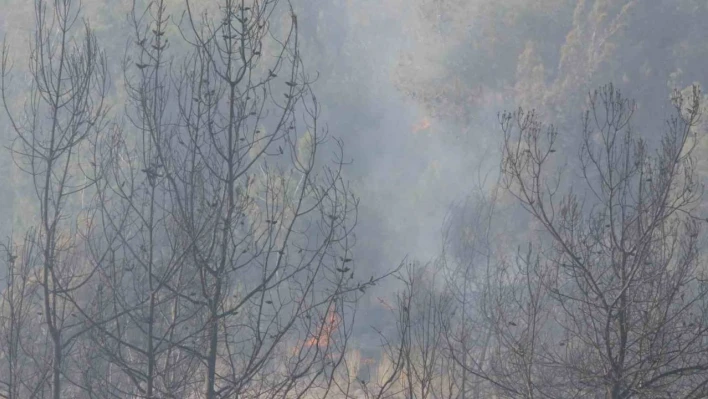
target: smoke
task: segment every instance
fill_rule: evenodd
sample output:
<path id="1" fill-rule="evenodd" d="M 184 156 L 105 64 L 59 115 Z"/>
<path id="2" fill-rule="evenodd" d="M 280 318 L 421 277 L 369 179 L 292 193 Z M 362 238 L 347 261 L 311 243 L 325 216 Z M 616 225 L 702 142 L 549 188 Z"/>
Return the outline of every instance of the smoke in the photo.
<path id="1" fill-rule="evenodd" d="M 450 204 L 464 196 L 472 183 L 494 168 L 495 140 L 484 139 L 495 128 L 496 118 L 483 117 L 468 126 L 460 126 L 429 115 L 416 100 L 401 91 L 397 84 L 400 61 L 405 54 L 436 53 L 422 37 L 429 29 L 421 18 L 421 9 L 414 4 L 400 1 L 382 2 L 365 0 L 325 2 L 301 1 L 294 3 L 303 23 L 302 29 L 304 42 L 317 44 L 303 49 L 308 67 L 321 73 L 315 89 L 323 106 L 323 118 L 332 134 L 343 138 L 347 153 L 354 163 L 348 168 L 361 201 L 357 249 L 359 267 L 374 272 L 393 267 L 406 257 L 427 262 L 439 254 L 441 244 L 441 226 Z M 433 64 L 424 64 L 417 73 L 423 76 L 434 74 Z"/>

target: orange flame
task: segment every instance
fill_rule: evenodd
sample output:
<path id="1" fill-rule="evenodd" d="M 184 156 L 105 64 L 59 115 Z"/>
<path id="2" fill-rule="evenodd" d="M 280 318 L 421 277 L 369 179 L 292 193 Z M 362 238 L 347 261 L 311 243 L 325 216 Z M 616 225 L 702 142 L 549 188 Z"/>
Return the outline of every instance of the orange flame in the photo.
<path id="1" fill-rule="evenodd" d="M 341 317 L 336 312 L 333 305 L 330 306 L 324 319 L 324 323 L 315 330 L 315 335 L 307 339 L 304 343 L 304 347 L 309 347 L 316 346 L 320 348 L 324 348 L 328 346 L 331 340 L 331 337 L 341 322 Z"/>
<path id="2" fill-rule="evenodd" d="M 417 133 L 421 131 L 426 130 L 431 127 L 431 123 L 428 117 L 424 117 L 421 121 L 417 123 L 412 126 L 413 133 Z"/>

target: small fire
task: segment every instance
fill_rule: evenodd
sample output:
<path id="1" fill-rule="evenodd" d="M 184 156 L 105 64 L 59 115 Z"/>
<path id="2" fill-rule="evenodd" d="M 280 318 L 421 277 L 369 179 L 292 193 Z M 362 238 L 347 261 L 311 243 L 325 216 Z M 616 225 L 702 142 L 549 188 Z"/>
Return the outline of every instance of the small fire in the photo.
<path id="1" fill-rule="evenodd" d="M 332 334 L 334 333 L 341 322 L 341 317 L 335 312 L 334 305 L 330 305 L 324 320 L 324 324 L 320 326 L 314 331 L 315 335 L 307 339 L 304 343 L 304 347 L 311 347 L 316 346 L 320 348 L 326 348 L 330 343 Z"/>
<path id="2" fill-rule="evenodd" d="M 429 129 L 431 126 L 430 118 L 426 117 L 419 122 L 413 125 L 412 128 L 414 134 L 419 132 L 425 130 Z"/>

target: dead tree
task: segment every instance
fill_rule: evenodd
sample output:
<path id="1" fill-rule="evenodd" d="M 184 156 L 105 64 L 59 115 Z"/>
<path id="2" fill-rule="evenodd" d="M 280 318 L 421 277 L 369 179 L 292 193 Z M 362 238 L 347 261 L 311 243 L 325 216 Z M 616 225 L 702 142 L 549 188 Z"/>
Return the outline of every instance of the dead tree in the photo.
<path id="1" fill-rule="evenodd" d="M 81 178 L 82 148 L 105 127 L 107 78 L 105 60 L 87 23 L 81 39 L 76 39 L 78 27 L 82 22 L 78 5 L 70 0 L 53 3 L 53 7 L 42 0 L 36 0 L 35 5 L 35 31 L 31 43 L 29 64 L 31 83 L 26 89 L 27 99 L 22 113 L 16 114 L 10 102 L 8 80 L 11 67 L 6 47 L 3 53 L 2 72 L 2 88 L 3 102 L 16 136 L 13 147 L 13 153 L 16 163 L 32 180 L 39 212 L 35 238 L 37 250 L 42 252 L 34 275 L 40 287 L 39 294 L 42 302 L 41 321 L 51 344 L 50 355 L 43 359 L 37 359 L 38 364 L 51 364 L 51 376 L 44 386 L 54 399 L 72 395 L 76 392 L 64 386 L 69 375 L 69 365 L 72 361 L 71 349 L 77 338 L 85 329 L 81 320 L 72 317 L 74 304 L 69 299 L 85 288 L 85 284 L 92 274 L 85 263 L 76 261 L 76 251 L 80 245 L 76 239 L 79 232 L 76 194 L 86 188 L 85 180 Z"/>
<path id="2" fill-rule="evenodd" d="M 100 180 L 96 181 L 95 207 L 100 217 L 89 237 L 93 259 L 100 266 L 99 271 L 101 291 L 91 315 L 93 345 L 113 371 L 111 380 L 101 381 L 95 390 L 100 397 L 130 396 L 138 398 L 187 397 L 193 390 L 194 374 L 198 364 L 194 356 L 180 349 L 180 345 L 195 339 L 199 325 L 201 308 L 185 302 L 181 297 L 194 295 L 199 287 L 189 282 L 195 279 L 194 271 L 185 269 L 186 243 L 177 231 L 172 202 L 156 148 L 169 135 L 176 102 L 170 100 L 171 84 L 169 77 L 171 64 L 166 33 L 169 23 L 168 13 L 164 1 L 149 2 L 144 10 L 134 1 L 129 17 L 134 33 L 123 66 L 125 87 L 127 92 L 126 115 L 127 123 L 102 140 L 94 153 L 93 165 Z"/>
<path id="3" fill-rule="evenodd" d="M 311 79 L 305 73 L 298 48 L 297 17 L 285 4 L 275 0 L 243 1 L 224 0 L 208 13 L 196 11 L 194 2 L 186 1 L 187 11 L 179 29 L 192 51 L 174 74 L 174 95 L 180 115 L 169 135 L 154 138 L 155 167 L 145 172 L 165 180 L 174 209 L 175 230 L 183 239 L 188 267 L 194 274 L 194 292 L 173 292 L 188 305 L 199 309 L 204 320 L 193 341 L 181 343 L 179 348 L 196 356 L 201 365 L 196 375 L 204 381 L 196 396 L 211 399 L 226 397 L 299 397 L 314 389 L 326 393 L 333 380 L 332 373 L 341 363 L 351 323 L 349 307 L 375 278 L 358 280 L 351 251 L 357 204 L 341 174 L 344 161 L 340 142 L 334 141 L 335 157 L 330 164 L 318 155 L 325 146 L 326 131 L 318 125 L 319 105 L 310 88 Z"/>
<path id="4" fill-rule="evenodd" d="M 530 263 L 528 284 L 544 298 L 538 313 L 546 315 L 541 327 L 547 333 L 528 342 L 534 349 L 534 372 L 528 380 L 534 397 L 641 398 L 649 397 L 700 398 L 708 394 L 708 357 L 706 307 L 707 288 L 703 281 L 701 233 L 700 224 L 706 221 L 696 215 L 703 189 L 696 172 L 693 150 L 699 137 L 700 93 L 696 86 L 688 96 L 676 92 L 673 97 L 674 115 L 668 120 L 655 152 L 631 125 L 634 105 L 609 84 L 590 95 L 590 110 L 583 115 L 581 149 L 575 159 L 579 160 L 579 181 L 569 180 L 563 172 L 557 129 L 543 126 L 533 113 L 515 112 L 500 115 L 504 136 L 502 169 L 506 186 L 547 234 L 538 259 Z M 527 308 L 523 303 L 516 306 L 517 312 Z M 529 329 L 525 320 L 517 327 Z M 522 381 L 523 374 L 520 369 L 516 373 Z M 519 348 L 527 352 L 532 348 L 527 346 Z"/>
<path id="5" fill-rule="evenodd" d="M 485 381 L 475 374 L 485 372 L 493 329 L 489 315 L 486 311 L 485 301 L 496 287 L 495 275 L 499 272 L 502 262 L 499 251 L 500 247 L 498 241 L 509 242 L 499 233 L 503 228 L 503 220 L 499 217 L 502 212 L 498 202 L 500 191 L 499 182 L 493 183 L 490 191 L 487 179 L 480 175 L 475 191 L 463 202 L 452 206 L 444 224 L 443 243 L 443 252 L 439 261 L 445 281 L 444 290 L 448 293 L 453 311 L 444 329 L 446 345 L 446 357 L 457 367 L 450 367 L 451 376 L 447 376 L 454 385 L 456 399 L 479 398 L 487 396 Z M 480 162 L 479 170 L 483 170 Z"/>
<path id="6" fill-rule="evenodd" d="M 32 278 L 38 255 L 33 231 L 28 231 L 21 244 L 17 245 L 10 238 L 7 244 L 2 245 L 4 271 L 2 291 L 0 295 L 0 357 L 2 361 L 0 368 L 0 397 L 7 399 L 16 399 L 35 396 L 51 373 L 51 367 L 33 362 L 37 357 L 36 346 L 43 347 L 49 342 L 42 342 L 43 336 L 36 342 L 28 332 L 38 330 L 38 320 L 36 316 L 42 307 L 34 299 L 37 293 L 38 286 Z"/>
<path id="7" fill-rule="evenodd" d="M 368 368 L 362 371 L 362 377 L 359 382 L 361 395 L 367 398 L 377 399 L 392 398 L 456 398 L 460 391 L 454 376 L 456 365 L 448 355 L 444 330 L 448 325 L 453 310 L 451 297 L 444 292 L 441 279 L 437 278 L 434 269 L 440 266 L 436 264 L 423 266 L 410 262 L 395 277 L 403 284 L 396 297 L 395 307 L 391 305 L 390 310 L 396 321 L 395 328 L 392 332 L 378 332 L 381 337 L 382 356 L 375 370 Z"/>

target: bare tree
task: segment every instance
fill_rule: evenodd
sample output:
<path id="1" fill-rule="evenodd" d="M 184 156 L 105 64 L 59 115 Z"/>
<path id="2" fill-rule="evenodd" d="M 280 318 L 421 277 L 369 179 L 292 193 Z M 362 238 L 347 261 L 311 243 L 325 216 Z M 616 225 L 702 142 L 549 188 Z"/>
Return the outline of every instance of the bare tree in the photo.
<path id="1" fill-rule="evenodd" d="M 79 42 L 76 38 L 76 25 L 81 23 L 79 5 L 68 0 L 54 2 L 53 7 L 41 0 L 36 0 L 35 5 L 36 29 L 30 47 L 30 65 L 31 81 L 23 113 L 19 116 L 12 111 L 8 91 L 8 75 L 10 71 L 7 48 L 3 51 L 2 74 L 2 88 L 3 102 L 16 136 L 13 152 L 17 164 L 33 181 L 39 211 L 38 224 L 35 235 L 37 248 L 41 253 L 36 278 L 40 286 L 40 296 L 43 304 L 42 323 L 51 342 L 51 355 L 39 362 L 52 365 L 51 376 L 46 385 L 54 399 L 71 394 L 63 386 L 68 377 L 72 346 L 81 332 L 86 330 L 78 318 L 71 318 L 73 306 L 69 298 L 82 289 L 92 275 L 83 262 L 77 262 L 76 253 L 80 245 L 77 241 L 78 228 L 76 205 L 71 198 L 86 188 L 83 181 L 79 180 L 82 157 L 80 150 L 88 143 L 87 138 L 100 132 L 104 127 L 106 108 L 103 103 L 108 83 L 104 58 L 88 25 L 84 22 L 84 35 Z"/>
<path id="2" fill-rule="evenodd" d="M 409 325 L 400 331 L 405 363 L 402 369 L 402 382 L 406 397 L 424 399 L 428 398 L 453 397 L 457 392 L 450 367 L 455 365 L 446 360 L 444 330 L 451 311 L 450 296 L 443 290 L 444 286 L 436 276 L 437 272 L 429 268 L 407 269 L 403 277 L 406 286 L 398 301 L 399 311 L 403 312 Z"/>
<path id="3" fill-rule="evenodd" d="M 86 22 L 84 43 L 75 42 L 80 7 L 68 0 L 54 2 L 54 8 L 36 0 L 37 31 L 31 57 L 32 83 L 29 99 L 20 118 L 15 116 L 7 87 L 10 68 L 7 49 L 3 52 L 2 93 L 5 107 L 17 136 L 13 149 L 17 164 L 32 177 L 39 207 L 38 227 L 24 240 L 22 257 L 8 244 L 8 271 L 0 315 L 7 320 L 0 392 L 7 397 L 170 398 L 280 397 L 289 398 L 333 396 L 345 359 L 359 298 L 383 276 L 359 276 L 353 251 L 358 201 L 343 178 L 344 158 L 341 140 L 329 140 L 326 128 L 318 125 L 320 109 L 299 52 L 297 18 L 287 3 L 275 0 L 225 1 L 200 14 L 188 0 L 183 18 L 175 25 L 188 55 L 174 66 L 168 53 L 169 21 L 165 1 L 149 1 L 144 14 L 135 1 L 130 19 L 136 35 L 124 63 L 127 100 L 126 122 L 107 128 L 105 99 L 108 81 L 104 59 Z M 333 148 L 331 161 L 319 155 Z"/>
<path id="4" fill-rule="evenodd" d="M 38 258 L 33 231 L 28 231 L 21 245 L 14 244 L 11 239 L 2 246 L 4 270 L 2 294 L 0 296 L 0 357 L 3 361 L 0 370 L 0 397 L 7 399 L 14 399 L 26 397 L 35 397 L 43 383 L 50 374 L 50 368 L 33 362 L 34 354 L 32 350 L 34 343 L 26 332 L 37 330 L 37 319 L 34 315 L 40 308 L 38 303 L 34 300 L 38 286 L 32 278 L 34 265 Z"/>
<path id="5" fill-rule="evenodd" d="M 655 154 L 631 126 L 634 104 L 622 96 L 611 84 L 590 94 L 590 109 L 583 116 L 579 182 L 564 179 L 562 167 L 554 174 L 553 165 L 559 165 L 558 132 L 552 127 L 544 127 L 533 113 L 516 112 L 500 115 L 504 133 L 503 174 L 506 186 L 538 223 L 548 238 L 536 256 L 527 256 L 520 264 L 528 266 L 522 282 L 528 286 L 526 300 L 498 314 L 507 318 L 530 309 L 510 333 L 500 332 L 499 337 L 525 337 L 518 349 L 528 361 L 516 369 L 505 367 L 504 380 L 524 381 L 530 387 L 524 392 L 505 390 L 512 397 L 548 397 L 625 398 L 642 397 L 700 398 L 708 394 L 708 356 L 706 312 L 706 289 L 702 276 L 699 218 L 694 214 L 702 198 L 702 187 L 695 173 L 693 149 L 698 139 L 697 124 L 700 114 L 700 92 L 695 86 L 688 96 L 676 92 L 673 98 L 675 113 L 669 120 Z M 507 355 L 516 343 L 510 341 L 500 355 Z M 529 336 L 534 330 L 545 333 Z M 564 183 L 570 186 L 562 195 Z"/>
<path id="6" fill-rule="evenodd" d="M 320 110 L 298 52 L 297 17 L 277 1 L 225 1 L 208 12 L 199 13 L 189 1 L 180 32 L 193 51 L 175 72 L 173 80 L 179 118 L 168 133 L 150 134 L 155 157 L 144 171 L 148 178 L 165 182 L 175 222 L 173 232 L 184 245 L 186 269 L 192 272 L 194 290 L 186 292 L 166 284 L 166 288 L 187 306 L 199 310 L 200 326 L 193 331 L 194 340 L 178 343 L 179 348 L 195 356 L 201 364 L 197 375 L 205 384 L 193 395 L 210 399 L 221 397 L 299 397 L 314 389 L 326 395 L 333 381 L 333 372 L 341 363 L 351 327 L 351 307 L 367 286 L 378 280 L 373 277 L 357 283 L 351 249 L 358 200 L 351 194 L 340 172 L 344 163 L 340 142 L 335 142 L 334 167 L 323 163 L 318 151 L 325 146 L 326 132 L 317 123 Z M 137 69 L 154 70 L 156 59 L 140 60 Z M 274 24 L 275 16 L 287 17 L 285 26 Z"/>
<path id="7" fill-rule="evenodd" d="M 451 297 L 444 290 L 444 285 L 434 269 L 441 265 L 435 264 L 422 266 L 416 263 L 408 263 L 396 276 L 403 286 L 397 294 L 395 307 L 390 309 L 396 320 L 395 330 L 391 333 L 378 332 L 382 340 L 382 358 L 374 374 L 369 367 L 360 382 L 362 395 L 368 398 L 457 398 L 460 390 L 454 377 L 457 366 L 447 351 L 444 329 L 448 325 L 453 312 Z"/>
<path id="8" fill-rule="evenodd" d="M 505 221 L 497 214 L 498 181 L 489 194 L 481 185 L 478 195 L 453 208 L 446 225 L 442 266 L 446 278 L 444 288 L 450 298 L 452 311 L 443 328 L 446 345 L 445 355 L 455 367 L 450 367 L 448 377 L 453 383 L 455 397 L 487 397 L 493 394 L 514 397 L 534 397 L 532 383 L 535 379 L 536 357 L 534 345 L 543 325 L 543 289 L 536 281 L 535 258 L 530 247 L 513 261 L 509 260 L 508 249 L 515 240 L 511 236 L 498 233 Z"/>
<path id="9" fill-rule="evenodd" d="M 478 388 L 501 397 L 525 398 L 548 397 L 563 397 L 554 395 L 547 389 L 553 379 L 558 373 L 549 373 L 543 366 L 541 347 L 552 338 L 547 305 L 547 295 L 538 273 L 539 258 L 530 245 L 526 251 L 521 251 L 514 261 L 510 262 L 503 259 L 494 265 L 485 278 L 486 283 L 477 299 L 479 303 L 479 314 L 475 321 L 480 324 L 478 339 L 483 340 L 484 347 L 467 353 L 468 363 L 461 363 L 459 351 L 450 352 L 457 362 L 472 376 L 487 384 L 477 384 Z"/>
<path id="10" fill-rule="evenodd" d="M 101 291 L 91 318 L 93 327 L 92 344 L 114 371 L 110 380 L 102 382 L 97 394 L 106 397 L 125 396 L 150 398 L 165 397 L 187 397 L 193 390 L 194 375 L 197 365 L 195 357 L 178 348 L 194 337 L 199 328 L 201 308 L 179 299 L 184 295 L 194 295 L 198 288 L 188 281 L 195 279 L 194 272 L 185 267 L 186 243 L 178 233 L 168 186 L 160 169 L 156 147 L 170 131 L 173 113 L 167 112 L 177 104 L 170 100 L 170 62 L 166 32 L 169 21 L 165 1 L 149 2 L 144 10 L 134 1 L 129 17 L 134 33 L 123 66 L 127 98 L 126 108 L 127 125 L 117 129 L 97 146 L 92 163 L 100 180 L 96 181 L 95 205 L 102 221 L 94 225 L 89 240 L 94 261 L 100 265 Z"/>
<path id="11" fill-rule="evenodd" d="M 464 399 L 469 397 L 478 398 L 486 396 L 483 381 L 475 373 L 483 373 L 487 362 L 489 345 L 493 332 L 493 328 L 485 308 L 485 301 L 492 291 L 496 281 L 494 277 L 500 270 L 499 265 L 501 261 L 497 241 L 506 241 L 497 232 L 504 226 L 498 214 L 499 181 L 492 184 L 490 189 L 488 179 L 490 175 L 483 176 L 480 172 L 484 169 L 481 161 L 478 166 L 477 186 L 471 195 L 463 202 L 452 206 L 444 223 L 443 238 L 443 251 L 439 261 L 445 280 L 445 290 L 450 296 L 451 306 L 454 310 L 444 329 L 447 355 L 459 367 L 451 368 L 452 373 L 449 377 L 455 385 L 456 397 Z"/>

